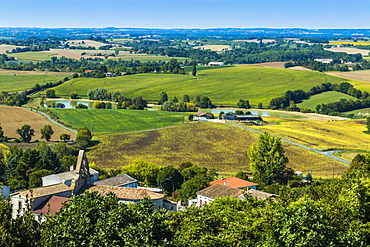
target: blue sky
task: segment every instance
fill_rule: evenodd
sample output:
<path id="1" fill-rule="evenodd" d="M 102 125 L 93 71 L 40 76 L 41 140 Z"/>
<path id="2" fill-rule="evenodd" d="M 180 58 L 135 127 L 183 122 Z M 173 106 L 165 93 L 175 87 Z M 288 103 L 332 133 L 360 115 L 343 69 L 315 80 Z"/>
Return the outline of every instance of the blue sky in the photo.
<path id="1" fill-rule="evenodd" d="M 98 0 L 11 0 L 1 2 L 0 27 L 137 27 L 160 28 L 201 28 L 224 27 L 261 27 L 274 28 L 289 27 L 312 28 L 370 28 L 369 14 L 370 10 L 370 0 L 358 0 L 354 1 L 346 0 L 129 0 Z"/>

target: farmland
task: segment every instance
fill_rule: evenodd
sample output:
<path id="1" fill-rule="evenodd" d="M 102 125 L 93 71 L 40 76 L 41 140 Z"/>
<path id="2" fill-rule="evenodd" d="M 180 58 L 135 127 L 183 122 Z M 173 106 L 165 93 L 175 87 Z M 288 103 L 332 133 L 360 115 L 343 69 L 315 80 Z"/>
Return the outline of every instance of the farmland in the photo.
<path id="1" fill-rule="evenodd" d="M 257 66 L 238 65 L 234 67 L 226 67 L 208 70 L 201 70 L 197 75 L 198 80 L 190 75 L 158 74 L 140 74 L 109 78 L 98 79 L 90 78 L 78 78 L 64 84 L 55 88 L 57 94 L 61 96 L 68 96 L 71 91 L 75 91 L 80 95 L 84 96 L 89 89 L 103 87 L 109 91 L 122 91 L 126 97 L 132 97 L 142 96 L 145 100 L 157 101 L 161 92 L 166 91 L 170 98 L 175 95 L 181 98 L 183 94 L 188 94 L 192 98 L 197 95 L 209 97 L 213 103 L 220 104 L 234 105 L 241 98 L 249 100 L 253 106 L 259 103 L 268 104 L 272 98 L 282 95 L 286 91 L 299 89 L 308 90 L 315 85 L 320 85 L 325 82 L 338 83 L 345 81 L 354 82 L 341 78 L 335 77 L 318 72 L 312 71 L 300 71 Z"/>
<path id="2" fill-rule="evenodd" d="M 64 122 L 76 128 L 87 127 L 92 131 L 94 135 L 99 135 L 117 133 L 122 132 L 139 131 L 164 127 L 171 126 L 183 123 L 183 116 L 187 116 L 188 114 L 175 113 L 171 112 L 144 111 L 132 110 L 122 110 L 112 109 L 108 110 L 96 109 L 53 109 L 52 111 Z"/>
<path id="3" fill-rule="evenodd" d="M 355 41 L 357 42 L 351 41 L 330 41 L 328 45 L 341 45 L 348 44 L 356 46 L 357 45 L 370 45 L 370 41 Z"/>
<path id="4" fill-rule="evenodd" d="M 250 127 L 260 131 L 264 131 L 306 146 L 320 150 L 331 149 L 365 150 L 370 150 L 370 142 L 365 140 L 370 140 L 370 135 L 363 133 L 366 129 L 365 120 L 327 121 L 329 122 L 319 121 L 311 121 L 296 119 L 284 119 L 264 117 L 264 120 L 268 122 L 275 122 L 276 124 L 254 127 Z"/>
<path id="5" fill-rule="evenodd" d="M 224 124 L 210 123 L 203 122 L 178 126 L 174 128 L 138 133 L 130 133 L 98 136 L 94 138 L 100 142 L 95 148 L 88 153 L 89 160 L 104 168 L 111 168 L 126 165 L 138 158 L 161 165 L 172 165 L 176 166 L 185 161 L 189 161 L 197 165 L 215 169 L 221 173 L 225 173 L 236 172 L 242 170 L 249 170 L 249 162 L 246 153 L 252 143 L 257 142 L 258 134 L 253 132 Z M 344 164 L 329 158 L 286 143 L 282 143 L 290 160 L 289 166 L 294 169 L 302 171 L 306 173 L 311 172 L 316 176 L 327 176 L 335 166 L 335 172 L 341 174 L 349 167 Z"/>
<path id="6" fill-rule="evenodd" d="M 367 56 L 369 54 L 370 50 L 361 49 L 348 47 L 336 47 L 334 48 L 325 48 L 325 50 L 326 50 L 334 52 L 344 52 L 348 54 L 355 54 L 359 53 L 364 56 Z"/>
<path id="7" fill-rule="evenodd" d="M 315 107 L 319 104 L 323 104 L 321 103 L 327 104 L 327 103 L 339 101 L 341 99 L 349 99 L 356 100 L 356 98 L 339 92 L 334 91 L 330 91 L 328 92 L 324 92 L 316 95 L 310 96 L 311 97 L 307 100 L 302 101 L 304 102 L 298 104 L 297 106 L 301 108 L 308 108 L 315 111 Z"/>
<path id="8" fill-rule="evenodd" d="M 18 47 L 23 48 L 23 46 L 8 45 L 2 44 L 0 46 L 0 54 L 5 54 L 7 50 L 8 51 L 11 52 L 13 48 L 14 49 Z"/>
<path id="9" fill-rule="evenodd" d="M 30 125 L 35 131 L 35 135 L 32 139 L 32 141 L 37 140 L 41 141 L 41 135 L 40 130 L 46 125 L 52 125 L 54 132 L 52 136 L 51 141 L 60 141 L 59 138 L 60 134 L 66 133 L 71 134 L 71 139 L 75 139 L 75 134 L 68 131 L 60 127 L 53 124 L 40 114 L 31 111 L 23 108 L 17 107 L 13 107 L 0 105 L 0 122 L 4 132 L 4 135 L 10 138 L 19 138 L 19 136 L 15 131 L 20 128 L 26 124 Z"/>
<path id="10" fill-rule="evenodd" d="M 360 89 L 360 87 L 365 87 L 369 88 L 370 84 L 370 70 L 358 70 L 360 71 L 342 72 L 326 72 L 327 74 L 352 80 L 356 81 L 354 85 Z"/>
<path id="11" fill-rule="evenodd" d="M 33 72 L 24 73 L 21 71 L 14 71 L 14 74 L 8 75 L 9 71 L 5 70 L 0 72 L 0 90 L 9 92 L 18 91 L 24 90 L 32 88 L 36 84 L 43 84 L 49 82 L 56 82 L 64 78 L 70 74 L 64 73 L 51 73 L 39 72 L 31 73 Z M 16 74 L 16 76 L 13 75 Z"/>
<path id="12" fill-rule="evenodd" d="M 203 46 L 195 46 L 194 49 L 198 49 L 209 50 L 216 51 L 231 50 L 231 46 L 227 45 L 205 45 Z"/>
<path id="13" fill-rule="evenodd" d="M 50 60 L 50 57 L 57 54 L 58 53 L 53 53 L 41 51 L 37 51 L 39 52 L 26 52 L 16 53 L 12 53 L 11 56 L 16 58 L 19 59 L 24 60 L 41 61 Z"/>

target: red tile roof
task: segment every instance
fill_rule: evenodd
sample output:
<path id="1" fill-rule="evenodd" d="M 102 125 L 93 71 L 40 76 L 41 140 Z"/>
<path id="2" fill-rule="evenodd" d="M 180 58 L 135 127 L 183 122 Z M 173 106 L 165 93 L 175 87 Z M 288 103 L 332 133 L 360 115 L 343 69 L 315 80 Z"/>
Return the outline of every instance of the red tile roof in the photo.
<path id="1" fill-rule="evenodd" d="M 56 213 L 60 211 L 60 209 L 64 206 L 60 203 L 64 203 L 68 201 L 70 199 L 68 198 L 57 196 L 51 196 L 49 200 L 46 201 L 40 206 L 35 210 L 32 212 L 35 214 L 43 215 L 47 215 L 49 211 L 50 215 L 51 216 L 55 216 Z"/>
<path id="2" fill-rule="evenodd" d="M 257 186 L 258 184 L 248 181 L 235 177 L 228 177 L 210 182 L 210 185 L 219 184 L 221 184 L 226 185 L 231 187 L 240 189 L 253 186 Z"/>

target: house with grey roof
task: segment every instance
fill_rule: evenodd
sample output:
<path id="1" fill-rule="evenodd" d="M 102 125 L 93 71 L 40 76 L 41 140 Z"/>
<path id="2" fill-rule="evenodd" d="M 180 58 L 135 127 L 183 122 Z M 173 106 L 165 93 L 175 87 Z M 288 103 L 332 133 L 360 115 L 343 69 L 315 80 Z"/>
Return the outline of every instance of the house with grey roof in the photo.
<path id="1" fill-rule="evenodd" d="M 94 185 L 106 185 L 111 186 L 124 187 L 137 188 L 138 186 L 138 180 L 137 180 L 126 174 L 125 174 L 105 179 L 104 180 L 94 181 Z"/>
<path id="2" fill-rule="evenodd" d="M 197 192 L 197 197 L 196 202 L 194 198 L 194 200 L 189 200 L 190 206 L 193 201 L 196 206 L 201 207 L 215 200 L 216 198 L 229 197 L 245 200 L 247 196 L 251 196 L 259 200 L 265 200 L 270 197 L 274 202 L 277 196 L 277 195 L 264 192 L 253 189 L 242 190 L 240 189 L 225 185 L 218 183 L 216 183 L 204 189 Z"/>

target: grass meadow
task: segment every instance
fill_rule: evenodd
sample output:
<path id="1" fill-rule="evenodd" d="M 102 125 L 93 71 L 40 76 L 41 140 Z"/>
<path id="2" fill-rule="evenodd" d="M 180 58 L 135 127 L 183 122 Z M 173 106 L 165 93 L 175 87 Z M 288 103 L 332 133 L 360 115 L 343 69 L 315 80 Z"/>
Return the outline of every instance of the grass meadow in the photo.
<path id="1" fill-rule="evenodd" d="M 87 127 L 92 131 L 94 135 L 100 135 L 125 132 L 138 131 L 166 127 L 181 124 L 186 121 L 186 116 L 189 114 L 183 113 L 179 113 L 155 111 L 133 110 L 111 109 L 53 109 L 52 111 L 65 123 L 76 128 Z"/>
<path id="2" fill-rule="evenodd" d="M 52 82 L 56 82 L 60 80 L 62 80 L 69 75 L 65 74 L 56 75 L 54 74 L 31 74 L 27 75 L 23 74 L 15 75 L 17 76 L 11 75 L 0 75 L 0 91 L 4 91 L 8 92 L 19 91 L 29 89 L 33 87 L 37 83 L 41 85 L 45 83 Z"/>
<path id="3" fill-rule="evenodd" d="M 139 158 L 164 166 L 170 165 L 177 166 L 182 162 L 189 161 L 198 166 L 205 166 L 209 168 L 215 168 L 218 172 L 228 174 L 237 172 L 241 170 L 249 170 L 249 160 L 245 152 L 250 148 L 250 145 L 257 142 L 259 134 L 247 130 L 232 126 L 223 124 L 202 122 L 198 122 L 160 130 L 136 133 L 127 133 L 108 135 L 104 135 L 93 137 L 101 143 L 88 152 L 89 161 L 96 163 L 99 167 L 110 168 L 115 168 L 129 164 L 135 159 Z M 333 166 L 335 169 L 335 174 L 342 174 L 348 169 L 347 165 L 322 155 L 283 142 L 283 146 L 290 161 L 288 166 L 305 173 L 310 172 L 315 176 L 321 176 L 323 177 L 331 175 Z"/>
<path id="4" fill-rule="evenodd" d="M 303 102 L 298 104 L 298 107 L 303 108 L 308 108 L 313 110 L 317 109 L 315 107 L 319 104 L 323 103 L 326 104 L 330 102 L 335 102 L 340 100 L 341 99 L 349 99 L 356 100 L 356 98 L 339 92 L 334 91 L 331 91 L 327 92 L 323 92 L 323 93 L 311 96 L 308 100 L 304 100 Z"/>
<path id="5" fill-rule="evenodd" d="M 227 105 L 235 105 L 239 99 L 248 99 L 253 106 L 259 103 L 267 105 L 271 99 L 282 95 L 288 90 L 297 90 L 295 89 L 309 90 L 312 86 L 321 84 L 325 82 L 338 83 L 345 81 L 351 82 L 350 80 L 336 77 L 314 71 L 302 71 L 263 67 L 257 66 L 245 66 L 240 65 L 233 67 L 226 67 L 215 69 L 200 70 L 196 77 L 189 75 L 161 74 L 140 74 L 109 78 L 78 78 L 64 84 L 55 88 L 57 96 L 67 96 L 73 91 L 84 97 L 89 89 L 98 88 L 102 87 L 110 91 L 120 91 L 127 97 L 133 98 L 139 96 L 150 101 L 156 101 L 160 98 L 160 93 L 164 91 L 168 94 L 169 98 L 176 96 L 181 99 L 184 94 L 188 94 L 192 98 L 197 95 L 209 97 L 213 103 Z"/>
<path id="6" fill-rule="evenodd" d="M 264 120 L 273 124 L 262 126 L 254 126 L 250 127 L 260 131 L 264 131 L 288 140 L 319 150 L 333 149 L 346 150 L 370 150 L 370 135 L 364 133 L 366 130 L 366 120 L 362 119 L 335 121 L 310 121 L 298 119 L 288 119 L 264 117 Z"/>

